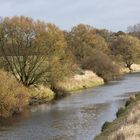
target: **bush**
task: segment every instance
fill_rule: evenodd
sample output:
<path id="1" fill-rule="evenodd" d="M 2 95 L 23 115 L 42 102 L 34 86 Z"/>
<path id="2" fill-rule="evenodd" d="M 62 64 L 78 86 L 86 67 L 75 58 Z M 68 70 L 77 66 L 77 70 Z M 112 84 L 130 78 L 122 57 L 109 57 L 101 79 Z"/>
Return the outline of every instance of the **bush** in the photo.
<path id="1" fill-rule="evenodd" d="M 55 87 L 51 87 L 51 89 L 55 94 L 54 98 L 55 100 L 60 99 L 69 95 L 70 95 L 70 93 L 64 89 L 60 87 L 54 86 Z"/>
<path id="2" fill-rule="evenodd" d="M 131 104 L 131 100 L 130 99 L 126 101 L 125 106 L 126 107 L 130 105 Z"/>
<path id="3" fill-rule="evenodd" d="M 12 114 L 21 112 L 23 110 L 23 106 L 24 108 L 28 103 L 28 92 L 26 88 L 21 85 L 21 84 L 17 82 L 15 78 L 9 73 L 3 72 L 5 71 L 0 71 L 0 117 L 4 117 L 5 118 L 11 116 Z"/>
<path id="4" fill-rule="evenodd" d="M 126 101 L 125 106 L 126 107 L 135 102 L 136 100 L 136 95 L 131 95 L 129 99 Z"/>
<path id="5" fill-rule="evenodd" d="M 110 124 L 110 122 L 106 121 L 103 125 L 101 130 L 102 132 L 106 129 L 107 129 Z"/>
<path id="6" fill-rule="evenodd" d="M 116 116 L 117 118 L 121 116 L 125 111 L 125 108 L 123 107 L 121 107 L 116 114 Z"/>
<path id="7" fill-rule="evenodd" d="M 116 78 L 119 74 L 119 69 L 117 65 L 113 63 L 111 59 L 105 54 L 99 51 L 95 50 L 89 54 L 84 60 L 82 65 L 84 69 L 89 69 L 94 71 L 98 76 L 102 77 L 105 81 L 106 82 L 110 80 L 112 80 Z"/>

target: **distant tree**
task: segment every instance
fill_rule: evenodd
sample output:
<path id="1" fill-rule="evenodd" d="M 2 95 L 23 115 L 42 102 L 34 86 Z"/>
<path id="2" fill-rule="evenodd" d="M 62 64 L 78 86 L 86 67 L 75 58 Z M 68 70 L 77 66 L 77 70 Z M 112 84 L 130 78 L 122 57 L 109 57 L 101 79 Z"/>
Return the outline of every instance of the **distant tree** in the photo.
<path id="1" fill-rule="evenodd" d="M 117 57 L 121 57 L 121 60 L 125 63 L 126 67 L 130 69 L 131 71 L 131 66 L 132 64 L 137 62 L 139 61 L 140 51 L 140 41 L 135 37 L 133 37 L 129 35 L 121 35 L 113 42 L 112 47 L 112 51 L 113 55 L 115 55 Z"/>
<path id="2" fill-rule="evenodd" d="M 108 42 L 111 42 L 112 38 L 114 34 L 114 33 L 105 29 L 101 29 L 100 31 L 100 29 L 96 29 L 97 34 L 98 34 L 103 37 L 106 41 L 106 42 L 110 43 Z"/>
<path id="3" fill-rule="evenodd" d="M 99 76 L 103 78 L 106 82 L 110 80 L 115 79 L 119 74 L 119 67 L 113 62 L 112 61 L 109 57 L 109 56 L 98 50 L 93 50 L 95 51 L 90 52 L 88 56 L 84 59 L 83 64 L 83 69 L 88 69 L 92 70 Z"/>
<path id="4" fill-rule="evenodd" d="M 88 54 L 88 53 L 94 49 L 100 50 L 101 51 L 105 53 L 109 53 L 109 50 L 106 42 L 104 38 L 98 34 L 97 34 L 95 29 L 92 27 L 88 25 L 81 24 L 79 25 L 78 25 L 72 28 L 71 32 L 66 34 L 67 35 L 66 38 L 70 47 L 70 48 L 72 52 L 76 58 L 77 62 L 80 64 L 82 64 L 82 62 L 84 59 Z"/>
<path id="5" fill-rule="evenodd" d="M 140 23 L 132 26 L 130 26 L 128 27 L 127 30 L 129 34 L 136 37 L 140 39 Z"/>
<path id="6" fill-rule="evenodd" d="M 122 31 L 118 31 L 118 32 L 114 34 L 115 36 L 126 35 L 126 33 Z"/>

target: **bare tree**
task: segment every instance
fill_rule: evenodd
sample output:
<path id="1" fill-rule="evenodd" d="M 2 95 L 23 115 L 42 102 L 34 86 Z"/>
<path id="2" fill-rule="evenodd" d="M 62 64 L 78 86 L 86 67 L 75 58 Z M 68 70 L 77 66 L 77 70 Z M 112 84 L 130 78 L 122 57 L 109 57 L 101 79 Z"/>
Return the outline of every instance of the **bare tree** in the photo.
<path id="1" fill-rule="evenodd" d="M 130 35 L 132 35 L 140 39 L 140 23 L 137 24 L 132 26 L 129 26 L 127 29 L 127 31 L 128 31 Z"/>

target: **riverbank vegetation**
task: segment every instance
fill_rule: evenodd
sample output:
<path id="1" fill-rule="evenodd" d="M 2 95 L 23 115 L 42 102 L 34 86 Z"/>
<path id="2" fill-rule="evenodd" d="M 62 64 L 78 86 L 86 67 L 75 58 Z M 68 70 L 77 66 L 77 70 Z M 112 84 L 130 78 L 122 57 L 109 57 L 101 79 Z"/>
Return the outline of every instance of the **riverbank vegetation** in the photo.
<path id="1" fill-rule="evenodd" d="M 102 128 L 102 133 L 94 139 L 97 140 L 123 140 L 127 139 L 134 140 L 139 140 L 140 138 L 140 111 L 139 113 L 140 105 L 140 93 L 137 93 L 137 94 L 130 97 L 130 99 L 128 99 L 124 107 L 120 108 L 116 114 L 117 119 L 116 119 L 112 122 L 105 122 L 105 123 Z"/>
<path id="2" fill-rule="evenodd" d="M 12 86 L 13 94 L 6 89 L 11 88 L 12 81 L 10 84 L 10 77 L 11 75 L 14 79 L 26 92 L 18 92 L 26 97 L 27 97 L 28 104 L 33 105 L 31 104 L 43 103 L 66 96 L 69 92 L 94 86 L 99 85 L 114 79 L 121 75 L 121 69 L 125 67 L 132 71 L 132 64 L 139 63 L 140 45 L 140 41 L 138 37 L 138 33 L 135 34 L 136 30 L 130 30 L 133 32 L 127 33 L 120 31 L 116 33 L 106 30 L 100 30 L 88 25 L 80 24 L 72 28 L 71 31 L 64 31 L 60 29 L 55 25 L 50 23 L 46 23 L 38 20 L 36 21 L 28 17 L 14 17 L 10 18 L 8 17 L 0 19 L 0 66 L 2 73 L 0 73 L 2 81 L 7 73 L 9 76 L 9 81 L 7 77 L 7 86 L 2 85 L 2 92 L 8 96 L 12 95 L 11 96 L 11 104 L 8 105 L 9 99 L 5 98 L 8 101 L 2 102 L 3 97 L 0 99 L 2 103 L 1 107 L 1 111 L 5 112 L 5 108 L 3 106 L 8 106 L 7 113 L 1 117 L 8 116 L 7 114 L 13 114 L 15 108 L 15 104 L 12 105 L 12 100 L 17 100 L 17 92 Z M 89 72 L 87 75 L 87 71 Z"/>
<path id="3" fill-rule="evenodd" d="M 14 78 L 14 76 L 13 76 L 9 73 L 5 72 L 1 70 L 0 71 L 0 80 L 1 78 L 0 83 L 0 118 L 3 117 L 7 117 L 13 115 L 11 114 L 15 114 L 21 112 L 23 109 L 28 103 L 29 96 L 29 92 L 27 88 L 25 87 Z"/>
<path id="4" fill-rule="evenodd" d="M 104 82 L 103 78 L 102 78 L 98 76 L 94 73 L 91 71 L 87 71 L 87 70 L 85 71 L 81 71 L 81 73 L 77 74 L 76 74 L 71 78 L 67 78 L 63 80 L 65 81 L 60 82 L 59 85 L 61 88 L 62 86 L 64 90 L 74 93 L 77 93 L 74 91 L 77 91 L 93 87 L 101 85 L 105 84 L 104 83 Z"/>

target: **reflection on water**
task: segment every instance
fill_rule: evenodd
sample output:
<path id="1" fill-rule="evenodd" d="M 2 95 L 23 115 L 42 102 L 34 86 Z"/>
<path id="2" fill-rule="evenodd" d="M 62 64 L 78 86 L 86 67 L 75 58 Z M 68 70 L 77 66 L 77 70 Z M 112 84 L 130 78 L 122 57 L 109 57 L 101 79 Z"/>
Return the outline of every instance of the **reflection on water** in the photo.
<path id="1" fill-rule="evenodd" d="M 114 81 L 107 85 L 101 86 L 97 88 L 93 89 L 86 90 L 81 92 L 81 94 L 77 94 L 72 96 L 70 96 L 51 105 L 44 105 L 33 107 L 29 110 L 25 112 L 20 116 L 16 116 L 13 118 L 0 122 L 0 140 L 92 140 L 95 135 L 99 133 L 102 125 L 106 121 L 112 121 L 115 117 L 116 112 L 120 106 L 124 105 L 126 98 L 123 94 L 134 91 L 139 91 L 140 89 L 139 82 L 140 84 L 140 74 L 133 74 L 131 75 L 126 75 L 123 79 L 118 81 Z"/>

